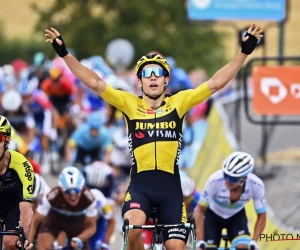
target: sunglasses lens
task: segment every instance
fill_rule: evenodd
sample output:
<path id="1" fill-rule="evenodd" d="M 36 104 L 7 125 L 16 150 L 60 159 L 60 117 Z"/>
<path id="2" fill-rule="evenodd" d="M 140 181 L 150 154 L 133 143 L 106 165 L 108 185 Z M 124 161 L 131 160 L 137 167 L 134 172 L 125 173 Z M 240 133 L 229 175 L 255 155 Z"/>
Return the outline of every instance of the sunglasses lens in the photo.
<path id="1" fill-rule="evenodd" d="M 224 173 L 222 174 L 224 174 L 224 178 L 230 182 L 230 183 L 235 184 L 239 182 L 242 178 L 240 178 L 232 177 Z"/>
<path id="2" fill-rule="evenodd" d="M 69 195 L 73 194 L 77 194 L 81 192 L 81 189 L 79 188 L 71 188 L 73 189 L 68 189 L 64 190 L 65 193 Z"/>
<path id="3" fill-rule="evenodd" d="M 0 143 L 1 143 L 5 140 L 5 136 L 2 134 L 0 134 Z"/>
<path id="4" fill-rule="evenodd" d="M 154 73 L 156 77 L 164 76 L 164 70 L 162 68 L 158 68 L 154 67 L 152 68 L 148 68 L 143 70 L 142 73 L 142 77 L 149 78 L 147 77 L 151 77 L 152 73 Z"/>

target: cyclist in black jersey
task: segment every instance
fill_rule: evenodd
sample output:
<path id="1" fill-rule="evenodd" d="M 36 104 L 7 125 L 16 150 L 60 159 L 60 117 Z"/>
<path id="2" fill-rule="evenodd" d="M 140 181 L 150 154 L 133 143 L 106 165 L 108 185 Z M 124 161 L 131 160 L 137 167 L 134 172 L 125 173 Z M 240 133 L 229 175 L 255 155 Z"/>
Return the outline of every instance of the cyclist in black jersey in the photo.
<path id="1" fill-rule="evenodd" d="M 26 237 L 28 237 L 31 222 L 33 214 L 32 207 L 33 182 L 34 176 L 33 169 L 30 163 L 24 156 L 17 152 L 12 150 L 7 150 L 11 135 L 11 126 L 8 120 L 4 116 L 0 116 L 0 218 L 3 218 L 5 222 L 5 229 L 14 231 L 20 224 L 24 229 Z M 16 249 L 16 242 L 20 247 L 20 243 L 17 236 L 4 236 L 4 245 L 6 250 L 12 250 Z M 26 249 L 32 249 L 33 244 L 26 240 L 25 245 Z"/>
<path id="2" fill-rule="evenodd" d="M 123 112 L 128 130 L 129 148 L 132 160 L 131 179 L 122 209 L 123 219 L 129 219 L 130 224 L 144 224 L 149 217 L 153 206 L 158 207 L 158 222 L 162 224 L 174 224 L 187 222 L 187 216 L 182 193 L 178 166 L 182 137 L 182 127 L 185 114 L 189 109 L 205 100 L 217 91 L 224 87 L 239 71 L 248 56 L 255 48 L 258 38 L 262 37 L 262 31 L 259 26 L 252 24 L 241 44 L 242 50 L 236 55 L 234 59 L 217 72 L 212 78 L 195 89 L 185 90 L 171 96 L 164 94 L 169 81 L 170 68 L 165 58 L 157 54 L 152 54 L 142 57 L 138 62 L 136 68 L 139 83 L 144 93 L 140 98 L 130 93 L 114 89 L 103 81 L 97 74 L 79 63 L 67 50 L 64 42 L 58 31 L 53 28 L 45 30 L 47 38 L 46 42 L 50 42 L 58 55 L 63 58 L 70 69 L 81 82 L 96 92 L 107 102 Z M 177 228 L 171 228 L 163 234 L 166 250 L 184 250 L 188 236 L 187 231 Z M 133 230 L 129 232 L 128 249 L 133 250 L 144 249 L 140 230 Z"/>

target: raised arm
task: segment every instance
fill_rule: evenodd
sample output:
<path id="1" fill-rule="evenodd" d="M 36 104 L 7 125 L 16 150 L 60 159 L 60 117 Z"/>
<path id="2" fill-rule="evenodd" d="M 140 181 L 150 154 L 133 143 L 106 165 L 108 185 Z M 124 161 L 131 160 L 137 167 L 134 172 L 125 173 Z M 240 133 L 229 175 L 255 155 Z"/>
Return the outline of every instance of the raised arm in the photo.
<path id="1" fill-rule="evenodd" d="M 262 37 L 263 30 L 261 29 L 259 25 L 252 24 L 249 28 L 245 36 L 242 40 L 241 45 L 242 49 L 231 61 L 218 71 L 216 72 L 210 80 L 208 80 L 208 87 L 212 93 L 216 93 L 215 92 L 221 89 L 236 75 L 243 65 L 248 55 L 252 53 L 257 43 L 258 39 Z"/>
<path id="2" fill-rule="evenodd" d="M 66 46 L 60 34 L 56 29 L 52 28 L 50 30 L 46 29 L 45 32 L 46 32 L 45 36 L 49 38 L 45 41 L 51 43 L 55 50 L 58 55 L 63 58 L 65 62 L 75 76 L 84 84 L 88 87 L 90 88 L 100 95 L 105 90 L 106 84 L 96 73 L 79 63 L 77 59 L 75 58 L 67 51 Z"/>

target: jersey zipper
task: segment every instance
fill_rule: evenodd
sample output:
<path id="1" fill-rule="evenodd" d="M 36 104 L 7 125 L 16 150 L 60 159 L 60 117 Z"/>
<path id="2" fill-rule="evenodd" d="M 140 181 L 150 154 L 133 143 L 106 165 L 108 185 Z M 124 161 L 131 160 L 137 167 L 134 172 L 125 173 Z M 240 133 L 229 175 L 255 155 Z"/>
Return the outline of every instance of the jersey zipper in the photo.
<path id="1" fill-rule="evenodd" d="M 155 115 L 154 119 L 155 118 L 154 122 L 155 126 L 154 124 L 155 132 L 154 130 L 155 140 L 154 144 L 155 150 L 154 154 L 155 152 L 155 170 L 157 170 L 157 157 L 156 148 L 157 150 L 156 146 L 156 142 L 157 136 L 156 135 L 157 131 L 155 130 L 157 130 L 156 125 L 156 110 L 154 110 L 154 117 Z"/>

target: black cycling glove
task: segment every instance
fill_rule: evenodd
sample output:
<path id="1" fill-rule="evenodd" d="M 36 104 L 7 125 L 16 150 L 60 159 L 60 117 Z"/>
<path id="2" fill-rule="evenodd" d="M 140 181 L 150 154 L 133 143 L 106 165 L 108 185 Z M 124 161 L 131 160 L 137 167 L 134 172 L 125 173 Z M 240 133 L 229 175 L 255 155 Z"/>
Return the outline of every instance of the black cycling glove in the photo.
<path id="1" fill-rule="evenodd" d="M 244 37 L 249 36 L 249 37 L 246 42 L 241 41 L 241 52 L 245 54 L 250 55 L 254 50 L 258 41 L 258 39 L 253 35 L 247 32 Z"/>
<path id="2" fill-rule="evenodd" d="M 57 54 L 61 57 L 65 57 L 68 53 L 68 51 L 67 51 L 65 43 L 61 35 L 60 35 L 54 39 L 53 40 L 52 45 Z M 60 45 L 56 42 L 56 38 L 57 38 L 62 41 L 62 44 Z"/>

